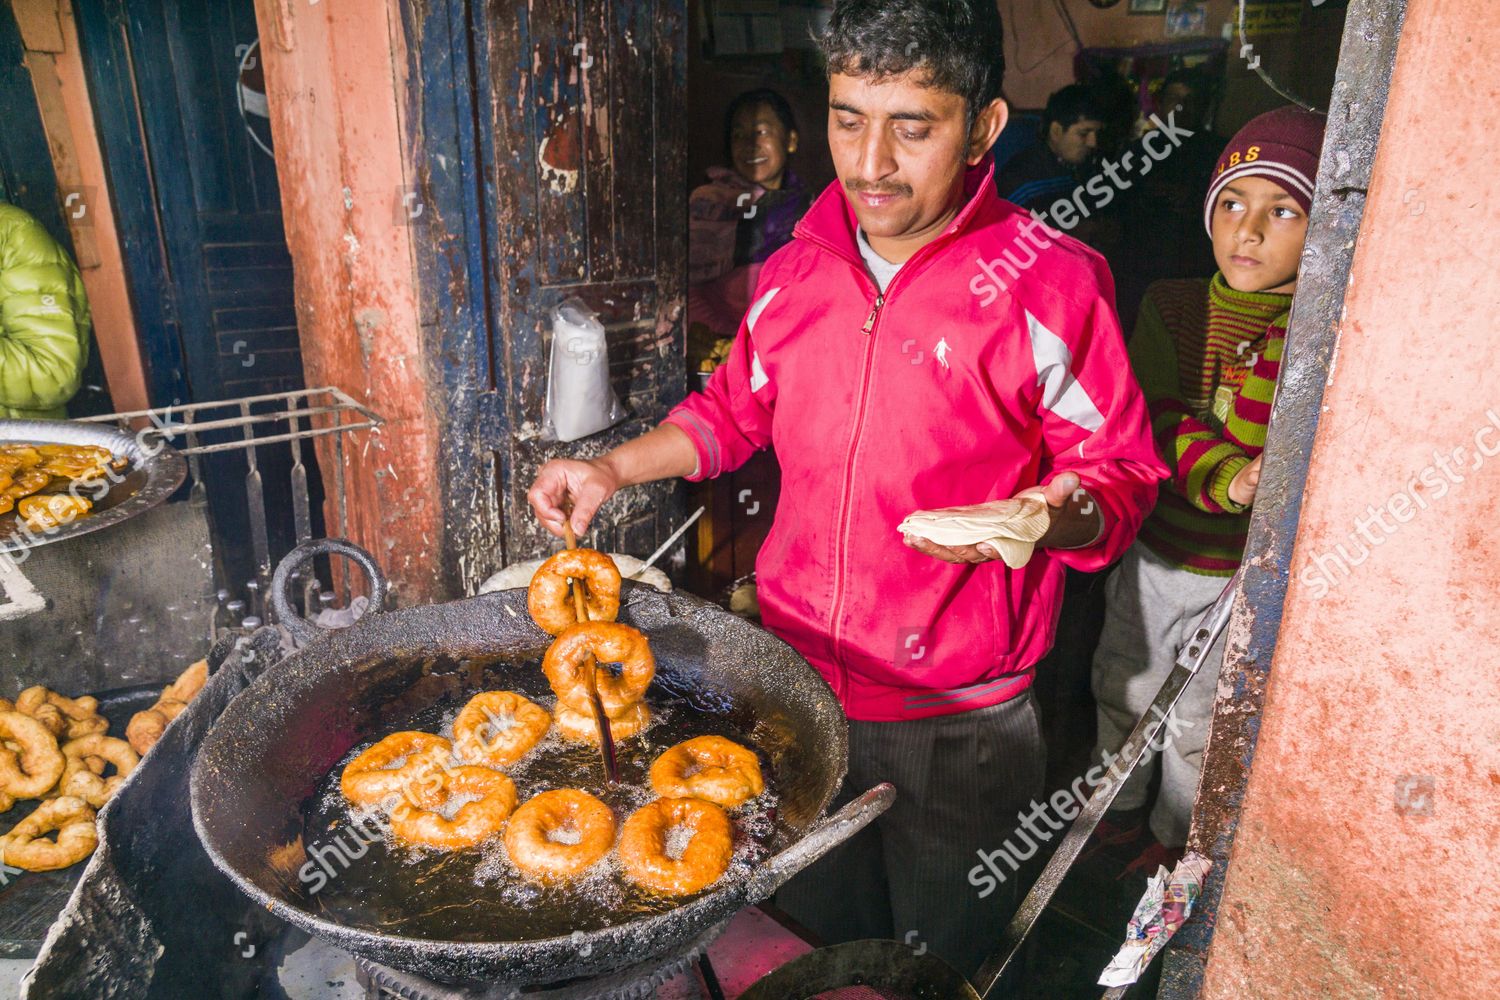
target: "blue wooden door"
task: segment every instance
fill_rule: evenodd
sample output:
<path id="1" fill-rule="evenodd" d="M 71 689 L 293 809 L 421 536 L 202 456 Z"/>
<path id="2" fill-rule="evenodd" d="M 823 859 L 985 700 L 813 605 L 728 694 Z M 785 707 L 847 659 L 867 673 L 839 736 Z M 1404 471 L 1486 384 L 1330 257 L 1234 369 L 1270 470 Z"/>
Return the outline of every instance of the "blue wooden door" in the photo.
<path id="1" fill-rule="evenodd" d="M 135 317 L 147 362 L 152 405 L 217 401 L 303 388 L 290 256 L 285 243 L 273 149 L 265 113 L 253 0 L 75 0 L 85 62 L 123 243 Z M 222 580 L 232 586 L 248 579 L 253 571 L 245 539 L 250 537 L 243 454 L 206 455 L 204 465 Z M 262 462 L 273 554 L 291 545 L 290 454 L 277 454 Z M 310 469 L 315 517 L 318 506 L 316 469 Z"/>
<path id="2" fill-rule="evenodd" d="M 150 358 L 165 370 L 153 372 L 153 402 L 162 406 L 178 398 L 197 402 L 301 388 L 302 377 L 294 308 L 291 262 L 284 240 L 278 186 L 259 94 L 253 91 L 258 66 L 257 31 L 252 0 L 79 0 L 78 11 L 114 189 L 131 256 L 132 288 L 138 307 L 149 297 L 143 316 Z"/>
<path id="3" fill-rule="evenodd" d="M 499 565 L 549 551 L 557 546 L 532 517 L 524 494 L 541 463 L 558 455 L 595 455 L 654 426 L 685 393 L 683 310 L 686 270 L 686 0 L 533 0 L 527 3 L 432 0 L 402 6 L 414 110 L 411 138 L 419 161 L 411 215 L 423 292 L 423 323 L 432 333 L 446 400 L 441 439 L 446 541 L 444 564 L 459 591 L 470 592 Z M 625 421 L 583 440 L 563 445 L 539 437 L 551 339 L 548 315 L 556 303 L 577 295 L 599 315 L 607 331 L 611 381 L 627 412 Z M 588 542 L 601 549 L 646 555 L 672 532 L 682 518 L 681 491 L 671 482 L 624 490 L 596 519 Z"/>

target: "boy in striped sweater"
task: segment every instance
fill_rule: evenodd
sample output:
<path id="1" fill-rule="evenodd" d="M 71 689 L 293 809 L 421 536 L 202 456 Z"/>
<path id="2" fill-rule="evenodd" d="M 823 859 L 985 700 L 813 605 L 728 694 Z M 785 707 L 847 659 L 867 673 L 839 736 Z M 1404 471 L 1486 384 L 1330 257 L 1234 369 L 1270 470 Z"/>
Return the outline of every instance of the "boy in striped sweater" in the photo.
<path id="1" fill-rule="evenodd" d="M 1204 218 L 1219 269 L 1212 278 L 1160 281 L 1146 291 L 1130 348 L 1131 364 L 1148 401 L 1158 448 L 1173 474 L 1160 487 L 1157 505 L 1106 585 L 1107 615 L 1093 664 L 1093 689 L 1098 705 L 1097 754 L 1110 761 L 1151 704 L 1186 639 L 1241 562 L 1303 243 L 1325 123 L 1322 115 L 1289 106 L 1256 117 L 1237 134 L 1220 157 L 1205 202 Z M 1186 843 L 1223 650 L 1222 637 L 1207 663 L 1184 692 L 1159 743 L 1163 780 L 1149 822 L 1161 846 L 1175 850 Z M 1128 828 L 1144 809 L 1152 765 L 1141 766 L 1114 801 L 1114 826 Z"/>

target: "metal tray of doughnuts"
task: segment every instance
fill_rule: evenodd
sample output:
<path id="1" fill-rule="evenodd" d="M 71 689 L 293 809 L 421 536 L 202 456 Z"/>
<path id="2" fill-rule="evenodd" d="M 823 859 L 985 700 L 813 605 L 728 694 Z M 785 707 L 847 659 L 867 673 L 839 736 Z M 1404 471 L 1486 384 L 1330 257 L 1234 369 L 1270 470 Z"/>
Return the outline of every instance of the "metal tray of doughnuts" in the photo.
<path id="1" fill-rule="evenodd" d="M 182 485 L 188 468 L 182 455 L 162 441 L 154 440 L 161 435 L 133 435 L 96 423 L 42 420 L 0 420 L 0 444 L 48 444 L 99 445 L 131 462 L 119 481 L 111 484 L 106 494 L 94 502 L 92 512 L 50 532 L 24 532 L 17 511 L 0 515 L 0 550 L 14 554 L 18 549 L 50 544 L 113 526 L 164 501 Z M 59 491 L 55 485 L 42 489 L 42 494 Z M 92 499 L 97 487 L 80 494 Z"/>

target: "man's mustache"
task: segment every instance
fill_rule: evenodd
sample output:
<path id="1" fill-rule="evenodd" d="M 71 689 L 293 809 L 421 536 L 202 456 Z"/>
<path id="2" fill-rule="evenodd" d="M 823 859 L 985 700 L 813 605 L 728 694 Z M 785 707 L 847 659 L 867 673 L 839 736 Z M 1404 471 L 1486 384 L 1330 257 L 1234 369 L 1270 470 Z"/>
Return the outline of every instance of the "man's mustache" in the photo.
<path id="1" fill-rule="evenodd" d="M 895 195 L 909 196 L 913 194 L 913 190 L 910 186 L 902 184 L 895 185 L 881 184 L 872 184 L 855 180 L 846 182 L 846 188 L 852 193 L 869 193 L 876 196 Z"/>

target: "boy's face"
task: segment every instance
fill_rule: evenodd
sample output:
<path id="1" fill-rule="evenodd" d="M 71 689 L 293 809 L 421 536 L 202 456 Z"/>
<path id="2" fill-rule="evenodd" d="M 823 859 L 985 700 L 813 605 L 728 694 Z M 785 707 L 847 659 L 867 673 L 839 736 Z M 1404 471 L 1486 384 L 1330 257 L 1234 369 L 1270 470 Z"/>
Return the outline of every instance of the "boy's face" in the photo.
<path id="1" fill-rule="evenodd" d="M 771 190 L 780 189 L 789 154 L 795 151 L 798 139 L 796 131 L 788 131 L 769 105 L 762 104 L 740 108 L 731 123 L 731 151 L 734 170 L 743 178 Z"/>
<path id="2" fill-rule="evenodd" d="M 1291 293 L 1296 287 L 1298 263 L 1307 232 L 1308 218 L 1292 197 L 1279 185 L 1263 176 L 1239 177 L 1220 191 L 1211 216 L 1212 243 L 1217 264 L 1229 285 L 1239 291 Z"/>
<path id="3" fill-rule="evenodd" d="M 1055 156 L 1064 163 L 1077 166 L 1086 162 L 1097 152 L 1099 135 L 1103 125 L 1102 121 L 1091 119 L 1082 119 L 1065 128 L 1058 122 L 1053 122 L 1049 125 L 1048 136 L 1049 147 Z"/>
<path id="4" fill-rule="evenodd" d="M 966 126 L 966 100 L 957 94 L 926 86 L 921 69 L 876 81 L 871 77 L 831 74 L 828 130 L 830 149 L 837 176 L 872 247 L 889 261 L 902 262 L 941 233 L 961 205 L 965 169 L 981 160 L 1007 118 L 1004 102 L 998 99 L 981 111 L 972 130 Z"/>

